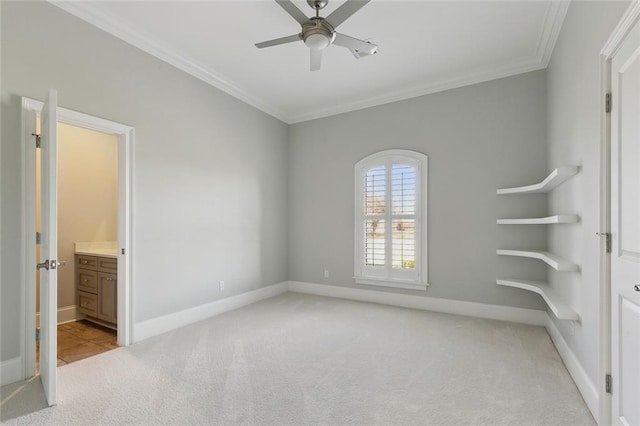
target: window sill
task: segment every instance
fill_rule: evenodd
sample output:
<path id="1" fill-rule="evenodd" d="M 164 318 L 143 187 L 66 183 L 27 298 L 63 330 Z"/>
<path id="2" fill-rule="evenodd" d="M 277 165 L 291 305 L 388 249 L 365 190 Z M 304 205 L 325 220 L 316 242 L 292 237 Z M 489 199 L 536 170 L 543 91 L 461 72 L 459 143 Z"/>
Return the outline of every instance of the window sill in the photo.
<path id="1" fill-rule="evenodd" d="M 382 279 L 378 279 L 359 277 L 354 277 L 354 279 L 357 284 L 375 286 L 384 287 L 405 289 L 425 291 L 430 284 L 424 283 L 413 282 L 407 281 L 395 281 Z"/>

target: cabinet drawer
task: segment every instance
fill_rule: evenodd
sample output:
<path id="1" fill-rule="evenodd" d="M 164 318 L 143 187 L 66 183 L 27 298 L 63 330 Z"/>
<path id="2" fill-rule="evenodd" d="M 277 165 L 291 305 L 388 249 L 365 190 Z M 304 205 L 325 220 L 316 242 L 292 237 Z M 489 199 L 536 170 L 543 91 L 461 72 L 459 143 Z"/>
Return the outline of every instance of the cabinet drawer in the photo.
<path id="1" fill-rule="evenodd" d="M 97 259 L 98 265 L 97 269 L 101 272 L 117 273 L 117 259 L 115 258 L 98 257 Z"/>
<path id="2" fill-rule="evenodd" d="M 98 272 L 94 271 L 81 269 L 77 269 L 76 274 L 77 290 L 97 294 L 98 292 Z"/>
<path id="3" fill-rule="evenodd" d="M 77 267 L 81 268 L 90 269 L 96 270 L 97 268 L 98 263 L 97 259 L 99 259 L 95 256 L 79 255 L 77 255 L 76 259 L 76 263 Z"/>
<path id="4" fill-rule="evenodd" d="M 81 291 L 77 292 L 78 301 L 77 306 L 80 311 L 88 316 L 97 317 L 98 305 L 98 296 L 95 294 L 88 293 Z"/>

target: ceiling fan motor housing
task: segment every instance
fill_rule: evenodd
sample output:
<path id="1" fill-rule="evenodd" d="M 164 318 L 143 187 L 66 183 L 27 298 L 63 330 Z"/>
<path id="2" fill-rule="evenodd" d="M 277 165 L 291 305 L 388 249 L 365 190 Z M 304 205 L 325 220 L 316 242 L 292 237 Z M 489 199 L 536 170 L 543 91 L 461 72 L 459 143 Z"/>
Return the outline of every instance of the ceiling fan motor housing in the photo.
<path id="1" fill-rule="evenodd" d="M 335 32 L 332 26 L 327 21 L 320 17 L 315 17 L 310 19 L 310 21 L 302 26 L 302 35 L 305 45 L 314 50 L 321 50 L 329 46 L 335 40 Z"/>
<path id="2" fill-rule="evenodd" d="M 307 0 L 307 2 L 311 8 L 312 7 L 315 10 L 323 9 L 327 4 L 328 2 L 328 0 Z"/>

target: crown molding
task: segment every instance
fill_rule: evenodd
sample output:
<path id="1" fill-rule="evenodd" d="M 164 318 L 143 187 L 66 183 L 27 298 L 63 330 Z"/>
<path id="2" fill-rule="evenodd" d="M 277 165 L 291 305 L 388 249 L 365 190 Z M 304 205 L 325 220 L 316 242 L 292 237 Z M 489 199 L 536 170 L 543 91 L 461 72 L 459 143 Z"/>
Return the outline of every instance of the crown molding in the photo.
<path id="1" fill-rule="evenodd" d="M 475 72 L 446 79 L 385 95 L 340 105 L 333 105 L 327 109 L 321 109 L 288 117 L 288 122 L 292 124 L 326 117 L 391 103 L 440 92 L 472 85 L 515 75 L 538 70 L 546 68 L 538 60 L 527 59 L 515 64 L 486 69 L 481 72 Z"/>
<path id="2" fill-rule="evenodd" d="M 548 65 L 550 60 L 570 5 L 570 0 L 561 0 L 559 1 L 553 1 L 549 3 L 546 14 L 544 23 L 541 32 L 536 53 L 536 57 L 545 69 Z"/>
<path id="3" fill-rule="evenodd" d="M 252 106 L 282 121 L 287 122 L 285 113 L 267 102 L 248 93 L 229 79 L 210 69 L 152 37 L 124 24 L 112 15 L 98 9 L 90 2 L 55 0 L 47 0 L 47 2 L 126 42 L 131 45 L 138 48 L 155 57 Z"/>
<path id="4" fill-rule="evenodd" d="M 607 41 L 600 54 L 606 58 L 604 59 L 609 59 L 616 53 L 620 46 L 621 42 L 631 29 L 637 20 L 640 19 L 640 0 L 634 0 L 628 7 L 623 16 Z"/>
<path id="5" fill-rule="evenodd" d="M 546 68 L 550 59 L 570 4 L 570 0 L 551 1 L 547 8 L 536 49 L 532 56 L 511 64 L 502 65 L 435 81 L 382 96 L 374 97 L 336 105 L 330 107 L 290 114 L 264 100 L 252 95 L 228 78 L 201 64 L 152 37 L 126 25 L 113 16 L 97 8 L 90 2 L 55 0 L 46 0 L 51 4 L 85 21 L 167 63 L 288 124 L 297 123 L 390 103 L 466 86 Z"/>

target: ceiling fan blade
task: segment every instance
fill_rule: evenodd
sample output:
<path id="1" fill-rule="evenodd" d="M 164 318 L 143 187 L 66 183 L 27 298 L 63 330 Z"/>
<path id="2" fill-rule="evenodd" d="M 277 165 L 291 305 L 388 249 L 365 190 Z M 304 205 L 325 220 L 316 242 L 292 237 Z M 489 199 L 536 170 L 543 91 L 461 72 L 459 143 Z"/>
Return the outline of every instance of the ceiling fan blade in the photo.
<path id="1" fill-rule="evenodd" d="M 358 39 L 348 36 L 342 34 L 336 33 L 335 38 L 332 44 L 347 48 L 353 52 L 354 51 L 361 54 L 361 56 L 370 55 L 376 53 L 378 46 L 372 43 Z"/>
<path id="2" fill-rule="evenodd" d="M 371 0 L 347 0 L 347 1 L 325 18 L 333 27 L 334 29 L 336 28 L 354 14 Z"/>
<path id="3" fill-rule="evenodd" d="M 368 56 L 371 56 L 371 54 L 364 52 L 349 49 L 353 56 L 357 59 L 361 59 Z"/>
<path id="4" fill-rule="evenodd" d="M 275 0 L 283 9 L 301 25 L 309 22 L 309 18 L 294 4 L 289 0 Z"/>
<path id="5" fill-rule="evenodd" d="M 301 34 L 294 35 L 283 37 L 271 40 L 258 43 L 254 44 L 258 48 L 264 48 L 293 42 L 302 40 Z"/>
<path id="6" fill-rule="evenodd" d="M 320 70 L 323 50 L 318 50 L 310 49 L 310 69 L 311 71 L 315 71 Z"/>

